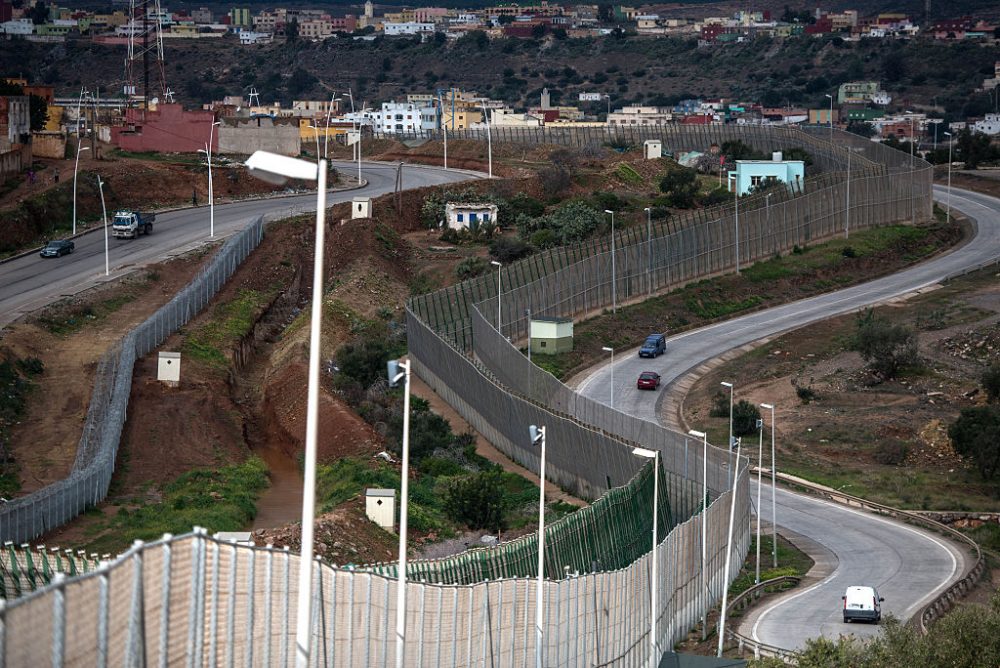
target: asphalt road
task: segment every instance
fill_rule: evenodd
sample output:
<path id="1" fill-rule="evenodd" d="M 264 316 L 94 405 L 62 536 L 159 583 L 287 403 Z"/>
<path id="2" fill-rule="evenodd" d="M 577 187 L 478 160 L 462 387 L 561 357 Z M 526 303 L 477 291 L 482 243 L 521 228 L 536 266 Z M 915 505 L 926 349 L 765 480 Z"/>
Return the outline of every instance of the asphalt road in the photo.
<path id="1" fill-rule="evenodd" d="M 152 235 L 130 240 L 109 239 L 110 277 L 105 277 L 105 238 L 99 230 L 75 238 L 75 253 L 58 258 L 43 258 L 33 254 L 0 264 L 0 328 L 22 316 L 61 297 L 70 295 L 116 277 L 139 266 L 154 263 L 209 242 L 209 210 L 207 205 L 158 214 Z M 265 215 L 268 219 L 315 211 L 316 193 L 215 205 L 215 238 L 224 238 L 243 228 L 258 215 Z M 364 188 L 327 194 L 328 205 L 351 200 L 355 196 L 378 196 L 394 190 L 397 168 L 394 164 L 364 162 L 362 177 L 369 182 Z M 416 165 L 405 165 L 403 169 L 403 187 L 408 189 L 481 177 L 471 172 Z M 356 164 L 349 161 L 333 163 L 348 174 L 356 174 Z"/>
<path id="2" fill-rule="evenodd" d="M 863 637 L 877 632 L 877 626 L 843 625 L 840 596 L 849 584 L 875 585 L 886 600 L 884 610 L 906 619 L 960 575 L 964 568 L 961 551 L 934 535 L 891 521 L 779 489 L 777 497 L 777 524 L 805 537 L 814 544 L 830 572 L 820 581 L 755 612 L 742 627 L 744 633 L 764 642 L 786 648 L 800 648 L 806 639 L 823 634 L 833 637 L 849 631 Z M 655 360 L 638 358 L 636 349 L 618 352 L 613 366 L 606 364 L 579 383 L 578 391 L 603 403 L 611 403 L 612 374 L 615 408 L 647 420 L 659 421 L 664 395 L 676 389 L 670 385 L 696 367 L 742 345 L 836 315 L 932 286 L 951 274 L 974 267 L 1000 256 L 1000 199 L 953 188 L 951 206 L 979 222 L 976 239 L 947 254 L 901 272 L 862 285 L 781 306 L 669 338 L 666 353 Z M 660 372 L 664 387 L 656 393 L 636 390 L 635 380 L 644 369 Z M 947 201 L 946 189 L 935 187 L 935 196 L 942 205 Z M 768 494 L 763 504 L 766 521 L 771 500 Z"/>

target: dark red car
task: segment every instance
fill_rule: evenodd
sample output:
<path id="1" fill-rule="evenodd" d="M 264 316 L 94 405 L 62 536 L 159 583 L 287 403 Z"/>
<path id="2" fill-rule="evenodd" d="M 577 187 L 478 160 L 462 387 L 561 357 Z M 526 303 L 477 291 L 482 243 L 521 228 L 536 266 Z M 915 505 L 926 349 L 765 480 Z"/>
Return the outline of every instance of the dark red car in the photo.
<path id="1" fill-rule="evenodd" d="M 646 389 L 655 390 L 659 387 L 661 380 L 660 375 L 654 372 L 646 371 L 640 374 L 637 383 L 637 389 Z"/>

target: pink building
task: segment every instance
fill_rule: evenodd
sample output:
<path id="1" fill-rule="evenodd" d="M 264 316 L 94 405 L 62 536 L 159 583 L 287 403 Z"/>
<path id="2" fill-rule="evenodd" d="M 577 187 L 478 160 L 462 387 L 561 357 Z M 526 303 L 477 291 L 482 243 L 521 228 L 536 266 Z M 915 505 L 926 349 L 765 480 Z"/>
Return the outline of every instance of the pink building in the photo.
<path id="1" fill-rule="evenodd" d="M 214 111 L 185 111 L 180 104 L 160 104 L 157 110 L 146 112 L 140 109 L 126 109 L 125 126 L 112 127 L 112 143 L 124 150 L 139 152 L 145 151 L 191 153 L 204 148 L 212 133 L 213 153 L 217 151 L 219 135 L 218 128 L 213 134 L 211 128 L 215 118 Z"/>
<path id="2" fill-rule="evenodd" d="M 414 10 L 414 21 L 420 23 L 435 23 L 443 21 L 447 14 L 448 10 L 444 8 L 430 7 L 423 7 Z"/>

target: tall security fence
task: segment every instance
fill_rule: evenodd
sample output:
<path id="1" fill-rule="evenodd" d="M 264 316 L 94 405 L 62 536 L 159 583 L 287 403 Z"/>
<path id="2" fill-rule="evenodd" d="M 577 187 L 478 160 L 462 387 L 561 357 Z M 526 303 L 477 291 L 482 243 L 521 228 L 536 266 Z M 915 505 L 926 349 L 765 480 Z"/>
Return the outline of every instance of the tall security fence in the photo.
<path id="1" fill-rule="evenodd" d="M 546 554 L 543 619 L 535 619 L 535 585 L 524 555 L 532 546 L 531 538 L 452 560 L 410 563 L 407 587 L 406 665 L 527 665 L 534 662 L 536 623 L 543 629 L 544 666 L 645 666 L 681 639 L 715 603 L 738 572 L 749 545 L 749 479 L 746 460 L 573 394 L 554 378 L 526 362 L 514 343 L 525 337 L 525 308 L 535 314 L 577 317 L 699 278 L 734 270 L 737 248 L 741 264 L 799 244 L 855 229 L 930 215 L 930 175 L 925 164 L 852 137 L 770 129 L 703 128 L 677 135 L 677 142 L 719 141 L 735 134 L 761 150 L 803 145 L 815 155 L 822 173 L 800 192 L 739 200 L 740 211 L 722 207 L 675 219 L 643 237 L 624 229 L 616 237 L 546 253 L 503 267 L 501 290 L 487 277 L 411 300 L 407 308 L 409 348 L 415 371 L 483 435 L 514 460 L 537 472 L 540 454 L 527 438 L 530 423 L 546 427 L 548 479 L 579 496 L 607 505 L 549 529 L 559 548 Z M 294 648 L 298 558 L 286 551 L 223 544 L 200 532 L 140 545 L 94 571 L 71 579 L 58 577 L 49 587 L 0 606 L 0 665 L 79 664 L 291 665 Z M 326 666 L 384 666 L 393 662 L 396 586 L 391 565 L 352 570 L 315 562 L 311 663 Z M 638 445 L 660 453 L 661 517 L 667 526 L 653 542 L 651 528 L 631 516 L 654 511 L 649 494 L 652 467 L 632 451 Z M 735 518 L 732 541 L 727 540 L 731 508 Z M 646 541 L 633 538 L 646 527 Z M 655 134 L 670 144 L 669 132 Z"/>
<path id="2" fill-rule="evenodd" d="M 74 463 L 68 476 L 35 492 L 0 505 L 0 540 L 19 543 L 29 540 L 63 524 L 105 498 L 112 475 L 123 426 L 126 418 L 135 361 L 154 349 L 172 333 L 196 315 L 220 289 L 240 264 L 259 245 L 263 232 L 263 219 L 258 217 L 251 225 L 229 239 L 212 259 L 184 289 L 149 318 L 127 334 L 104 354 L 98 363 L 94 388 Z"/>

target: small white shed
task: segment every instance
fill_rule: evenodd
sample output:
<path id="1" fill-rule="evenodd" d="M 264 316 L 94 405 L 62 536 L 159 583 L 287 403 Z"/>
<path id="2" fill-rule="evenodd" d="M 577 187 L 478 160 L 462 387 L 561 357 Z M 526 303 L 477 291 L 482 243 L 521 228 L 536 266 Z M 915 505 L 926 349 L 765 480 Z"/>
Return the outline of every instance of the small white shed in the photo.
<path id="1" fill-rule="evenodd" d="M 370 197 L 353 197 L 351 219 L 368 218 L 372 217 L 372 201 Z"/>
<path id="2" fill-rule="evenodd" d="M 644 158 L 647 160 L 658 159 L 662 157 L 662 140 L 644 140 L 643 148 Z"/>
<path id="3" fill-rule="evenodd" d="M 251 532 L 216 532 L 213 537 L 224 542 L 234 543 L 238 545 L 251 546 L 255 546 Z"/>
<path id="4" fill-rule="evenodd" d="M 491 228 L 497 224 L 498 214 L 498 206 L 491 203 L 467 203 L 447 202 L 445 208 L 447 227 L 458 230 L 463 229 L 475 230 L 482 226 Z"/>
<path id="5" fill-rule="evenodd" d="M 178 386 L 180 378 L 181 353 L 161 351 L 158 355 L 158 359 L 157 376 L 158 380 L 172 386 Z"/>
<path id="6" fill-rule="evenodd" d="M 573 351 L 573 320 L 569 318 L 553 317 L 539 317 L 531 317 L 530 324 L 530 344 L 532 353 L 547 354 L 555 354 Z"/>
<path id="7" fill-rule="evenodd" d="M 393 531 L 395 520 L 395 506 L 396 490 L 392 489 L 368 488 L 366 492 L 366 515 L 375 523 L 388 531 Z"/>

